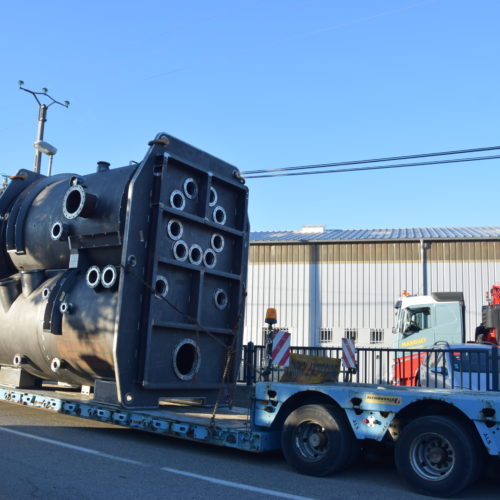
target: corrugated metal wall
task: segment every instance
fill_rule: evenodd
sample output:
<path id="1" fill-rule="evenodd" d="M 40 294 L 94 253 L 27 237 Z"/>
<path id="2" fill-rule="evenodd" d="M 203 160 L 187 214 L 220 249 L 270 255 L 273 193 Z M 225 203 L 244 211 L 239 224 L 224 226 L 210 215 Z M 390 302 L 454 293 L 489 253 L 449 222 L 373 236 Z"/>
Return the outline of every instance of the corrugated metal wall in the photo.
<path id="1" fill-rule="evenodd" d="M 288 328 L 292 334 L 292 345 L 322 345 L 320 340 L 326 340 L 325 345 L 339 345 L 346 329 L 356 333 L 358 345 L 369 345 L 375 341 L 390 346 L 394 303 L 404 289 L 416 295 L 424 292 L 424 270 L 426 277 L 427 291 L 464 291 L 467 309 L 466 323 L 469 339 L 473 338 L 475 326 L 480 322 L 481 306 L 484 302 L 484 294 L 496 280 L 500 280 L 500 241 L 427 241 L 423 268 L 420 241 L 397 241 L 393 242 L 354 242 L 295 244 L 253 244 L 250 249 L 247 304 L 245 326 L 245 342 L 262 343 L 262 332 L 266 307 L 278 308 L 278 326 Z M 321 335 L 321 329 L 330 331 Z"/>

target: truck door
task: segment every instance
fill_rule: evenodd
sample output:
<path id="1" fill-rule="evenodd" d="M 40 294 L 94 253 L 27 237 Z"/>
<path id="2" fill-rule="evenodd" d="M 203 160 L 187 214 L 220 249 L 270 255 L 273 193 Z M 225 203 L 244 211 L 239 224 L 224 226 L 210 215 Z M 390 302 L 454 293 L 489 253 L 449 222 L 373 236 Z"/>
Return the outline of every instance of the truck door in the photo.
<path id="1" fill-rule="evenodd" d="M 432 304 L 423 306 L 422 305 L 414 306 L 410 306 L 402 311 L 402 319 L 400 333 L 401 336 L 398 347 L 410 349 L 416 349 L 431 346 L 434 342 L 434 333 L 432 327 L 433 312 L 436 305 Z"/>

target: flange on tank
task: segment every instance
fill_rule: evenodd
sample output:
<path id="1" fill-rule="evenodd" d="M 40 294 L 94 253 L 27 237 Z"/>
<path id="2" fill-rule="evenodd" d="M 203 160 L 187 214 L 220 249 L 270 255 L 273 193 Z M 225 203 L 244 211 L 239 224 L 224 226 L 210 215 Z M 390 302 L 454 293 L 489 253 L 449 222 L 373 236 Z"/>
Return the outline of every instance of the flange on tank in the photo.
<path id="1" fill-rule="evenodd" d="M 116 384 L 117 399 L 127 407 L 155 407 L 162 397 L 177 397 L 215 399 L 222 386 L 234 382 L 242 339 L 244 296 L 248 250 L 247 190 L 234 167 L 167 134 L 158 134 L 141 163 L 115 169 L 101 162 L 96 173 L 88 175 L 63 174 L 47 177 L 23 169 L 17 173 L 0 199 L 0 376 L 15 369 L 38 378 L 83 385 Z"/>

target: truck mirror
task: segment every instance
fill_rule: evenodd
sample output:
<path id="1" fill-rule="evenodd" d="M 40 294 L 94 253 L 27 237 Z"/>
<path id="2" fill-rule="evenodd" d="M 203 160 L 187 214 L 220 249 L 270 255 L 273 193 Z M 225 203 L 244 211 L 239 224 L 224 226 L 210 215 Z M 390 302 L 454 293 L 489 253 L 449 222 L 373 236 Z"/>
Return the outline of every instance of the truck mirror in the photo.
<path id="1" fill-rule="evenodd" d="M 435 366 L 431 368 L 430 367 L 430 372 L 441 375 L 446 376 L 448 375 L 448 371 L 446 367 L 442 366 Z"/>

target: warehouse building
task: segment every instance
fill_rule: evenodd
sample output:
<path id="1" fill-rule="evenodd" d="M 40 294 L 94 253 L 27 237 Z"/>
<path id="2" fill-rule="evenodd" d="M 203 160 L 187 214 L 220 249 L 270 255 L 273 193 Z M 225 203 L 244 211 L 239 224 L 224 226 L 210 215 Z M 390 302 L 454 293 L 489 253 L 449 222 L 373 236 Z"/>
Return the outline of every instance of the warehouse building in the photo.
<path id="1" fill-rule="evenodd" d="M 343 336 L 353 338 L 359 346 L 391 346 L 395 301 L 405 290 L 414 295 L 442 291 L 459 291 L 464 293 L 466 308 L 466 336 L 471 341 L 481 317 L 481 308 L 485 303 L 485 294 L 496 281 L 500 281 L 500 227 L 431 228 L 354 230 L 326 230 L 320 226 L 305 226 L 299 231 L 251 232 L 245 324 L 245 342 L 263 343 L 264 319 L 266 307 L 276 307 L 278 312 L 278 326 L 291 332 L 292 346 L 339 346 Z"/>

